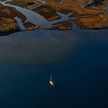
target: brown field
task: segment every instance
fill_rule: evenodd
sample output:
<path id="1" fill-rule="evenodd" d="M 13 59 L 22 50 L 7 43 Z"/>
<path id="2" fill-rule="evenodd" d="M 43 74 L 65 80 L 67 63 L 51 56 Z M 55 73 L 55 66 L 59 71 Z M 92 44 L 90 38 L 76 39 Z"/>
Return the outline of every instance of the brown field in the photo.
<path id="1" fill-rule="evenodd" d="M 39 25 L 34 24 L 30 22 L 26 22 L 25 24 L 24 22 L 24 25 L 27 31 L 28 30 L 39 29 L 40 28 Z"/>
<path id="2" fill-rule="evenodd" d="M 15 20 L 11 18 L 6 18 L 2 17 L 4 18 L 0 18 L 0 26 L 1 24 L 0 29 L 0 34 L 5 32 L 9 32 L 18 31 L 19 29 L 19 28 Z"/>
<path id="3" fill-rule="evenodd" d="M 69 21 L 65 22 L 61 22 L 55 23 L 54 22 L 53 27 L 49 28 L 49 30 L 68 30 L 72 29 L 72 25 L 71 22 L 67 22 Z"/>

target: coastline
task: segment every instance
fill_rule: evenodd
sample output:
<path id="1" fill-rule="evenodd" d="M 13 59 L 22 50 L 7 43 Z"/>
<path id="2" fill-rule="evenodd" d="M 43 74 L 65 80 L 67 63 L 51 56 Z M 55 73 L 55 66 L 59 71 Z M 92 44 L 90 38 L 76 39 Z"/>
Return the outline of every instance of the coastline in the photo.
<path id="1" fill-rule="evenodd" d="M 8 31 L 4 29 L 4 31 L 1 31 L 2 36 L 3 35 L 22 30 L 36 30 L 40 28 L 42 29 L 51 30 L 70 30 L 73 28 L 71 23 L 73 22 L 76 23 L 77 27 L 82 30 L 95 30 L 106 29 L 108 26 L 108 21 L 107 19 L 108 15 L 106 11 L 105 13 L 107 6 L 106 8 L 105 4 L 95 6 L 96 5 L 94 3 L 95 9 L 92 9 L 92 5 L 89 8 L 85 7 L 87 8 L 83 7 L 83 6 L 86 2 L 83 0 L 76 5 L 76 9 L 74 6 L 75 5 L 71 4 L 75 2 L 71 1 L 72 3 L 66 2 L 65 1 L 61 4 L 59 5 L 55 5 L 59 2 L 50 3 L 46 0 L 42 2 L 41 0 L 41 4 L 42 3 L 40 6 L 37 2 L 34 2 L 34 0 L 32 0 L 32 2 L 30 5 L 28 1 L 22 2 L 24 1 L 17 2 L 15 5 L 12 4 L 16 2 L 14 0 L 8 1 L 1 2 L 2 4 L 1 10 L 3 6 L 4 4 L 5 9 L 1 11 L 1 15 L 5 15 L 0 17 L 3 18 L 7 17 L 11 15 L 11 19 L 13 20 L 17 20 L 12 16 L 17 16 L 21 20 L 19 24 L 23 25 L 25 27 L 23 27 L 24 29 L 14 30 L 12 31 L 9 27 Z M 26 3 L 28 2 L 27 6 L 30 6 L 35 8 L 31 9 L 28 7 L 19 7 L 17 3 Z M 9 25 L 8 26 L 8 27 L 11 26 L 7 23 L 5 23 L 3 24 L 0 19 L 1 26 Z M 30 13 L 31 12 L 33 14 L 34 18 L 33 20 L 30 16 L 26 15 Z M 19 26 L 18 23 L 19 22 L 15 22 L 13 26 L 13 29 L 15 25 Z M 36 20 L 35 19 L 39 17 L 41 18 Z M 13 11 L 14 12 L 10 14 L 11 11 Z M 67 15 L 70 13 L 72 13 L 71 15 Z M 54 10 L 54 6 L 56 6 L 55 8 Z M 67 23 L 64 22 L 68 22 L 68 26 Z M 37 4 L 37 7 L 33 7 L 36 6 Z M 72 9 L 70 7 L 71 5 Z M 59 13 L 59 14 L 57 13 L 58 11 Z M 22 11 L 18 11 L 21 10 L 22 10 Z M 8 13 L 5 12 L 7 11 Z M 24 10 L 23 14 L 22 13 Z M 25 12 L 27 13 L 24 13 Z"/>

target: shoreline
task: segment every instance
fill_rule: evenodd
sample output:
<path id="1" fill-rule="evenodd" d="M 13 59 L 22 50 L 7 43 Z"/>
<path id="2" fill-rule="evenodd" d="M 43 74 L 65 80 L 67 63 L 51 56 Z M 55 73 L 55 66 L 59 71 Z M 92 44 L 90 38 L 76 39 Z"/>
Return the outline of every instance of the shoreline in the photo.
<path id="1" fill-rule="evenodd" d="M 57 2 L 52 3 L 51 1 L 52 4 L 49 4 L 49 2 L 47 0 L 43 1 L 41 5 L 40 5 L 32 0 L 31 2 L 27 1 L 27 0 L 23 2 L 24 1 L 17 2 L 22 4 L 27 2 L 28 4 L 27 6 L 31 5 L 32 9 L 28 9 L 21 7 L 17 5 L 12 5 L 12 3 L 15 3 L 14 0 L 8 1 L 9 0 L 2 2 L 0 2 L 2 5 L 1 10 L 2 8 L 3 7 L 5 7 L 3 11 L 2 9 L 1 12 L 1 18 L 9 17 L 7 16 L 11 15 L 11 20 L 17 20 L 16 22 L 14 22 L 13 28 L 17 25 L 19 28 L 18 22 L 22 25 L 24 29 L 23 31 L 30 30 L 36 30 L 42 28 L 40 29 L 49 30 L 58 30 L 62 31 L 68 30 L 72 30 L 73 27 L 71 23 L 73 22 L 76 23 L 78 29 L 85 30 L 96 30 L 107 29 L 108 27 L 108 19 L 107 21 L 108 13 L 103 11 L 108 8 L 104 6 L 107 4 L 105 4 L 95 6 L 93 3 L 89 9 L 84 7 L 83 6 L 85 2 L 82 0 L 82 2 L 77 4 L 75 9 L 74 6 L 74 5 L 64 1 L 63 3 L 59 5 L 59 10 L 57 5 L 55 5 L 53 4 Z M 10 30 L 4 30 L 6 29 L 0 31 L 0 36 L 3 34 L 11 34 L 11 33 L 20 31 L 21 29 L 19 30 L 13 29 L 13 32 L 10 27 Z M 3 21 L 0 19 L 0 23 L 3 27 L 6 25 L 11 26 L 7 23 L 3 23 L 1 21 Z M 32 12 L 34 19 L 31 18 L 30 15 L 28 16 L 29 13 Z M 14 18 L 15 14 L 18 18 L 16 19 Z M 68 10 L 71 9 L 70 6 L 72 7 L 72 11 Z M 54 9 L 54 7 L 55 6 L 58 8 L 56 9 Z M 96 7 L 94 8 L 92 10 L 92 6 Z M 37 19 L 37 17 L 42 17 L 39 19 Z M 67 15 L 70 13 L 72 13 L 71 15 Z M 63 8 L 60 6 L 63 5 Z M 23 11 L 21 14 L 21 10 Z M 20 18 L 20 22 L 18 19 Z M 40 0 L 36 1 L 39 2 Z M 13 12 L 13 13 L 10 12 L 14 11 Z M 2 16 L 5 15 L 5 17 Z M 73 2 L 75 1 L 70 1 Z M 33 6 L 35 5 L 36 7 Z M 80 4 L 80 8 L 79 6 Z M 28 13 L 26 12 L 30 12 Z M 67 6 L 69 7 L 66 7 Z M 9 13 L 6 13 L 7 12 Z"/>

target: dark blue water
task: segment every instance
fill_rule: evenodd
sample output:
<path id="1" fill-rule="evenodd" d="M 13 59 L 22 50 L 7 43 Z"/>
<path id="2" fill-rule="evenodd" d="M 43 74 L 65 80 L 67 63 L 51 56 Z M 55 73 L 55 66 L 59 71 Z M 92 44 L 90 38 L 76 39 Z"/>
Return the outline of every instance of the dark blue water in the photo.
<path id="1" fill-rule="evenodd" d="M 50 64 L 40 64 L 42 65 L 34 64 L 17 64 L 11 65 L 13 64 L 6 64 L 0 65 L 0 108 L 108 108 L 108 42 L 103 40 L 97 40 L 93 39 L 91 40 L 86 42 L 86 41 L 77 45 L 76 46 L 74 52 L 69 56 L 63 60 L 62 61 Z M 48 82 L 51 73 L 52 73 L 54 78 L 56 81 L 57 86 L 55 89 L 51 88 Z"/>

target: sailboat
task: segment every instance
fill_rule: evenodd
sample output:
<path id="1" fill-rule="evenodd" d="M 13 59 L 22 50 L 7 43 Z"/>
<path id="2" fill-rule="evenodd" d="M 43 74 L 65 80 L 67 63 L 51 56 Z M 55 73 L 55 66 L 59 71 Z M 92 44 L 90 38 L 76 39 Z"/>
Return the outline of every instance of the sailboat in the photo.
<path id="1" fill-rule="evenodd" d="M 49 80 L 49 84 L 53 87 L 55 88 L 55 83 L 53 79 L 52 78 L 52 73 Z"/>

